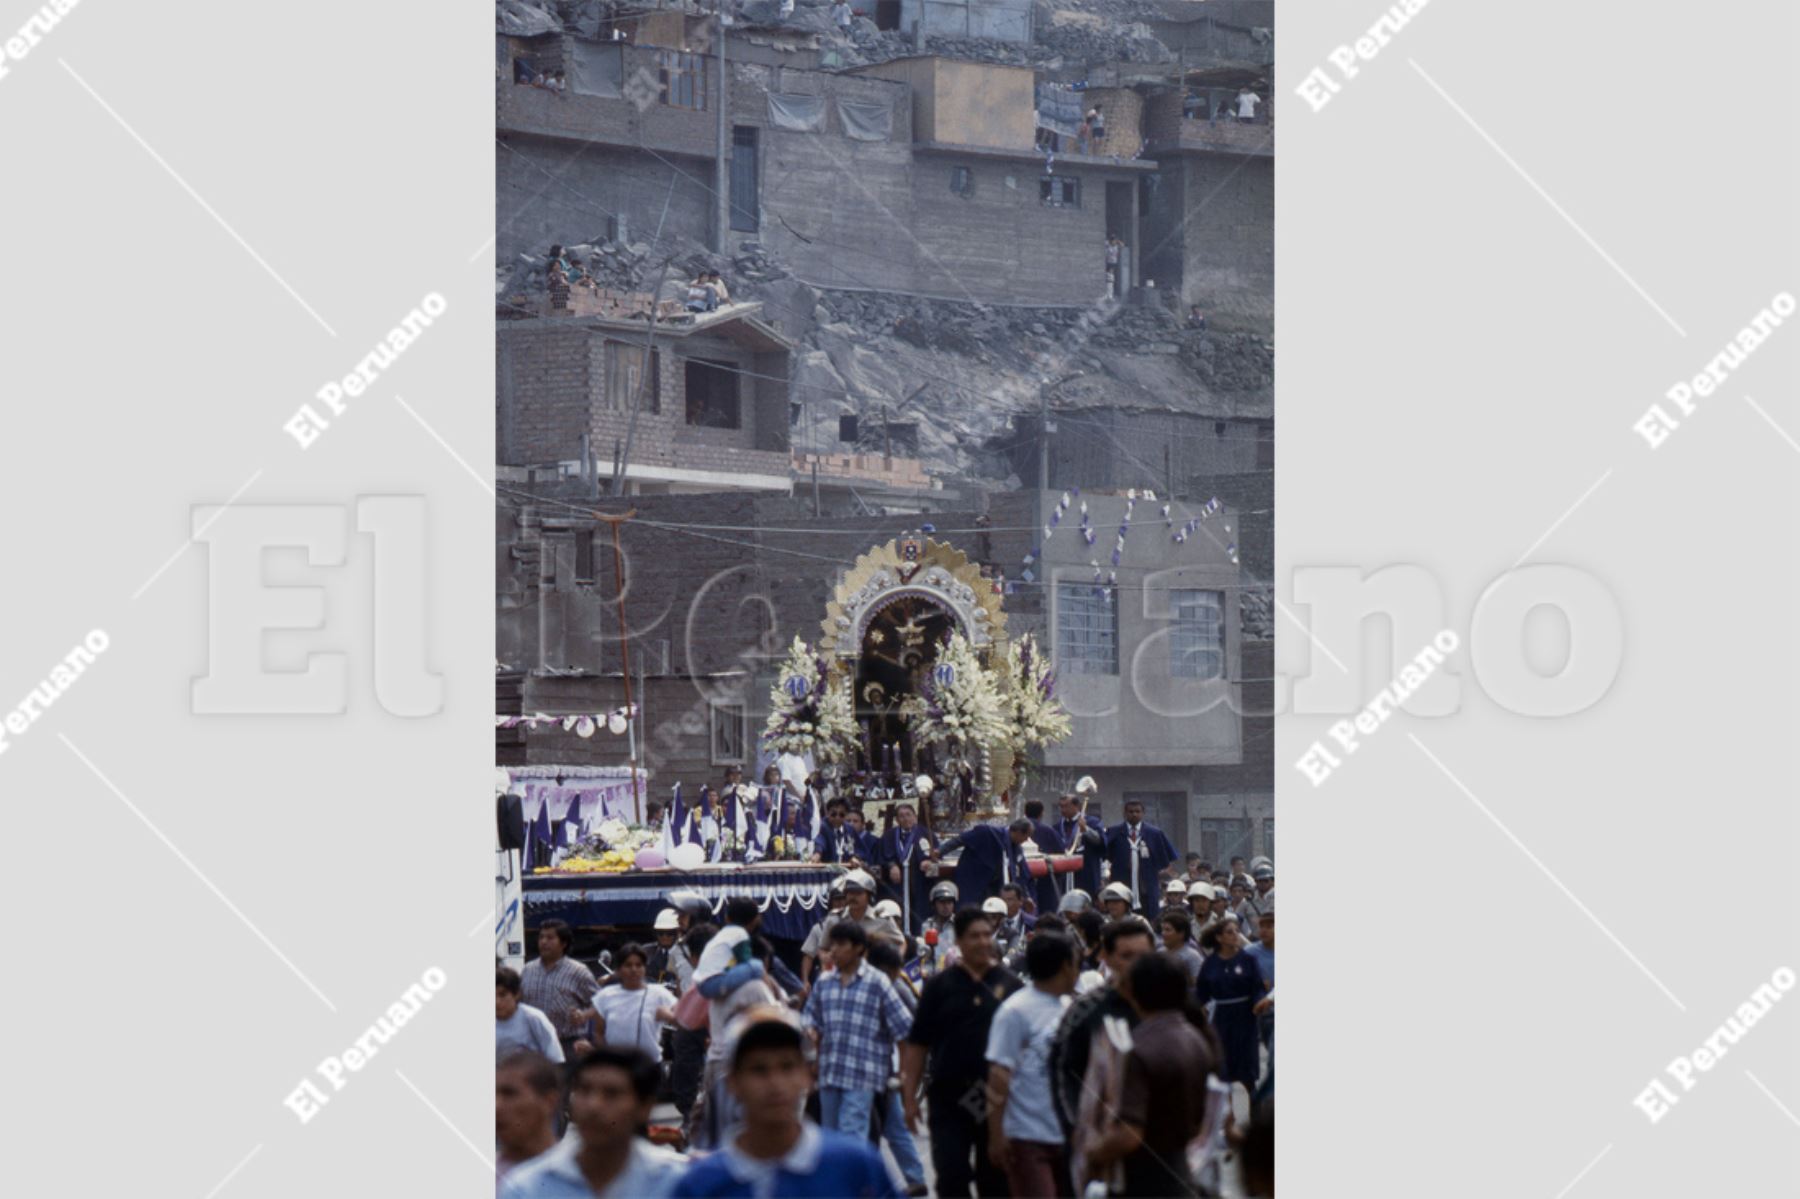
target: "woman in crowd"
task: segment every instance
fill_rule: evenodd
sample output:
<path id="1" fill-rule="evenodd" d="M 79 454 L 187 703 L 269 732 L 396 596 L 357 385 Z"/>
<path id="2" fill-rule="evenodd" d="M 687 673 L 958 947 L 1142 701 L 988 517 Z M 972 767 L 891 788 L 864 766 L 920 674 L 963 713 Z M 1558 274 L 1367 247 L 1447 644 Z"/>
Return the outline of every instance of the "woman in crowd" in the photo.
<path id="1" fill-rule="evenodd" d="M 1253 1007 L 1267 992 L 1256 959 L 1243 951 L 1243 941 L 1235 919 L 1227 918 L 1202 934 L 1201 945 L 1210 952 L 1201 967 L 1195 994 L 1201 1003 L 1212 1003 L 1210 1021 L 1222 1044 L 1225 1059 L 1219 1076 L 1227 1083 L 1241 1083 L 1253 1094 L 1260 1072 L 1260 1040 Z"/>

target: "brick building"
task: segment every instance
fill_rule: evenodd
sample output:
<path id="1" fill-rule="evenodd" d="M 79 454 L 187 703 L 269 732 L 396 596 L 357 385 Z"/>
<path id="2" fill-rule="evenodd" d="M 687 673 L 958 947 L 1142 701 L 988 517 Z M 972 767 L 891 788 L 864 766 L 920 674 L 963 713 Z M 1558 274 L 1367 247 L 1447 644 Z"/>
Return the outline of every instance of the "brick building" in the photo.
<path id="1" fill-rule="evenodd" d="M 634 493 L 748 488 L 786 492 L 790 485 L 789 342 L 760 318 L 761 304 L 739 302 L 710 315 L 684 316 L 658 324 L 651 334 L 646 381 L 646 320 L 640 317 L 558 314 L 536 315 L 502 307 L 496 358 L 497 453 L 500 467 L 554 467 L 611 480 L 614 458 L 631 438 L 628 476 Z"/>

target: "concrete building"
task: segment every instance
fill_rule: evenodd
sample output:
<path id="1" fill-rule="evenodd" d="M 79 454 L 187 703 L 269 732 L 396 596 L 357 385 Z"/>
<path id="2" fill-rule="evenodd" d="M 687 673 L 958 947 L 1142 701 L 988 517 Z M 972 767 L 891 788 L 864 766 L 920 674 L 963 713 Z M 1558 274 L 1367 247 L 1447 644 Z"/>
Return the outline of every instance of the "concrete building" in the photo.
<path id="1" fill-rule="evenodd" d="M 1178 87 L 1149 87 L 1141 124 L 1147 153 L 1159 167 L 1146 207 L 1144 264 L 1150 278 L 1179 297 L 1180 307 L 1201 306 L 1211 321 L 1268 331 L 1273 321 L 1274 117 L 1272 3 L 1268 0 L 1211 0 L 1205 5 L 1165 4 L 1171 19 L 1151 23 L 1161 40 L 1178 54 Z M 1254 117 L 1239 117 L 1238 96 L 1247 88 L 1256 98 Z"/>
<path id="2" fill-rule="evenodd" d="M 596 463 L 587 476 L 611 481 L 614 458 L 631 438 L 628 478 L 631 494 L 745 488 L 786 492 L 791 486 L 789 387 L 790 344 L 760 318 L 761 304 L 733 304 L 716 313 L 659 322 L 650 338 L 647 382 L 644 377 L 646 318 L 600 307 L 597 299 L 539 315 L 502 307 L 497 332 L 497 444 L 499 466 L 582 474 L 585 460 Z"/>
<path id="3" fill-rule="evenodd" d="M 788 52 L 733 35 L 728 50 L 729 106 L 721 137 L 718 57 L 693 50 L 706 27 L 693 18 L 670 12 L 637 35 L 682 42 L 676 46 L 590 40 L 568 35 L 501 38 L 496 165 L 500 262 L 583 240 L 643 241 L 658 229 L 714 243 L 722 221 L 728 251 L 754 240 L 802 280 L 820 286 L 1028 304 L 1086 304 L 1105 288 L 1104 243 L 1110 233 L 1126 242 L 1126 280 L 1141 279 L 1139 220 L 1155 164 L 1136 159 L 1126 98 L 1118 97 L 1121 156 L 1065 156 L 1049 172 L 1036 145 L 1034 75 L 1026 68 L 920 56 L 841 73 L 804 69 L 803 46 Z M 564 70 L 570 88 L 561 94 L 513 82 L 522 71 Z M 717 187 L 720 153 L 726 158 L 725 188 Z"/>

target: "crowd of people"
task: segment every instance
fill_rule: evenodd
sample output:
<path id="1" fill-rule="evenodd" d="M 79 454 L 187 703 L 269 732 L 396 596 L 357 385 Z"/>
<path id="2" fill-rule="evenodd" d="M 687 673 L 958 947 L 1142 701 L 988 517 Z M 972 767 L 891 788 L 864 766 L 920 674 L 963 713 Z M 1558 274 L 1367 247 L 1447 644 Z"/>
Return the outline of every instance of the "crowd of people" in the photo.
<path id="1" fill-rule="evenodd" d="M 497 971 L 497 1128 L 502 1195 L 512 1198 L 573 1195 L 1188 1196 L 1221 1194 L 1229 1160 L 1247 1195 L 1272 1197 L 1274 866 L 1266 857 L 1215 864 L 1180 853 L 1134 802 L 1106 827 L 1074 796 L 1061 796 L 1054 823 L 1035 802 L 1008 825 L 977 825 L 938 839 L 902 804 L 880 837 L 855 825 L 846 804 L 830 804 L 815 850 L 848 867 L 829 885 L 828 908 L 789 962 L 760 931 L 760 904 L 740 895 L 715 908 L 699 894 L 674 893 L 645 942 L 620 945 L 592 969 L 570 956 L 573 932 L 559 921 L 544 921 L 524 972 Z M 1030 844 L 1080 868 L 1033 871 Z M 652 1128 L 651 1110 L 666 1098 L 680 1118 Z"/>

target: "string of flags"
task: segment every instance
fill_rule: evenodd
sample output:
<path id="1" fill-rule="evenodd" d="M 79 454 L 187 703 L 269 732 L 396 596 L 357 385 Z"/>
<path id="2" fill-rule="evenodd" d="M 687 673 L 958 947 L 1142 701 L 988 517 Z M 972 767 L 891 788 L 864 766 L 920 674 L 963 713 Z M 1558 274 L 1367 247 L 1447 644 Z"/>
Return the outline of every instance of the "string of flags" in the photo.
<path id="1" fill-rule="evenodd" d="M 560 725 L 564 732 L 573 732 L 582 739 L 590 738 L 603 728 L 614 736 L 626 733 L 631 719 L 637 715 L 636 704 L 613 709 L 608 712 L 552 715 L 540 712 L 529 715 L 515 715 L 495 716 L 496 728 L 514 728 L 522 726 L 533 729 L 546 725 Z"/>
<path id="2" fill-rule="evenodd" d="M 1086 499 L 1080 499 L 1080 489 L 1076 487 L 1063 492 L 1042 531 L 1042 539 L 1024 557 L 1020 579 L 1028 583 L 1036 579 L 1032 567 L 1041 561 L 1045 544 L 1053 538 L 1066 514 L 1074 507 L 1080 516 L 1080 535 L 1088 547 L 1096 545 L 1097 537 Z M 1117 530 L 1110 556 L 1111 570 L 1104 570 L 1097 559 L 1091 559 L 1096 594 L 1108 594 L 1107 589 L 1117 586 L 1117 570 L 1123 563 L 1136 503 L 1141 499 L 1148 503 L 1158 502 L 1153 490 L 1130 489 L 1126 493 L 1125 512 Z M 1222 501 L 1215 495 L 1177 529 L 1171 503 L 1161 503 L 1160 514 L 1174 544 L 1184 544 L 1204 522 L 1220 515 L 1223 510 Z M 1239 550 L 1234 539 L 1226 544 L 1226 553 L 1232 565 L 1239 564 Z M 1228 535 L 1233 531 L 1227 522 L 1222 529 Z"/>

